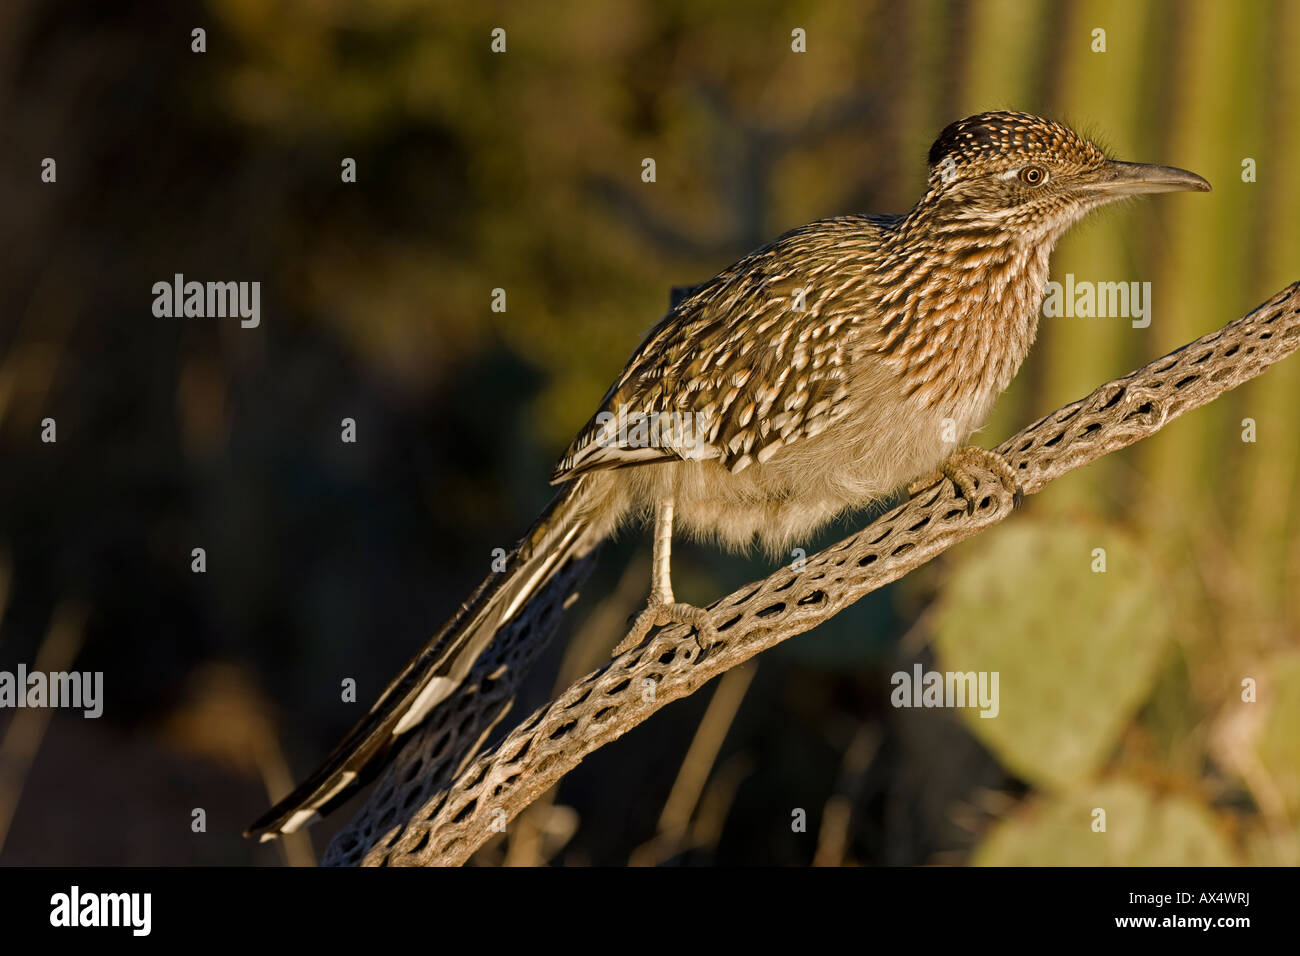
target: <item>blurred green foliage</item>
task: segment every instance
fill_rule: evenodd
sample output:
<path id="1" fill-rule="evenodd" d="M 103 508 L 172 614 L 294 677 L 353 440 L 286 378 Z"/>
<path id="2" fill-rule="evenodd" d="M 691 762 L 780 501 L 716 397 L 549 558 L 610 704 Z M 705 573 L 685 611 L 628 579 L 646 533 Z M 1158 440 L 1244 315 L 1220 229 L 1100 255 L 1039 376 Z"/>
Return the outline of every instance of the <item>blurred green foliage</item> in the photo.
<path id="1" fill-rule="evenodd" d="M 1153 794 L 1145 785 L 1125 780 L 1116 780 L 1060 795 L 1046 795 L 1030 799 L 1012 819 L 996 827 L 971 861 L 976 865 L 1061 866 L 1230 866 L 1238 863 L 1223 825 L 1197 800 Z"/>

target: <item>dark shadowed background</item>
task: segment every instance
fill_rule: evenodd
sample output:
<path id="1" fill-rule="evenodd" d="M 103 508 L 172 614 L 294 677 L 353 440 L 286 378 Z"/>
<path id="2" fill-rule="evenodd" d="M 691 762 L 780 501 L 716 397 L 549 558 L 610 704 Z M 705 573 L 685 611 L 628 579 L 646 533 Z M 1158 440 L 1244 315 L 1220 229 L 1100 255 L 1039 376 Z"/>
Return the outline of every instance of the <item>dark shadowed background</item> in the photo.
<path id="1" fill-rule="evenodd" d="M 1074 231 L 1054 256 L 1053 278 L 1152 283 L 1149 328 L 1118 318 L 1045 318 L 1031 358 L 978 441 L 991 445 L 1038 416 L 1244 312 L 1300 274 L 1300 2 L 1084 2 L 433 3 L 296 0 L 87 4 L 65 0 L 5 0 L 0 20 L 0 666 L 104 672 L 105 710 L 97 721 L 64 711 L 0 711 L 0 864 L 309 863 L 309 844 L 252 846 L 238 832 L 318 761 L 546 503 L 550 468 L 677 286 L 698 283 L 784 229 L 834 213 L 906 211 L 920 191 L 928 145 L 948 121 L 988 108 L 1024 109 L 1073 122 L 1123 158 L 1180 165 L 1208 177 L 1216 192 L 1132 202 Z M 592 757 L 474 858 L 483 863 L 1300 863 L 1300 540 L 1294 501 L 1300 457 L 1300 366 L 1295 359 L 1145 442 L 1052 485 L 1012 520 L 678 704 Z M 646 594 L 648 540 L 636 531 L 612 544 L 508 724 L 547 699 L 558 678 L 596 667 Z M 924 668 L 1001 671 L 1001 714 L 891 708 L 890 674 Z M 261 321 L 155 318 L 151 287 L 179 273 L 196 280 L 261 281 Z M 704 604 L 771 565 L 681 544 L 673 566 L 679 597 Z M 310 830 L 317 857 L 340 817 Z M 1091 830 L 1096 807 L 1109 813 L 1108 840 Z M 343 158 L 356 159 L 357 183 L 340 182 Z M 356 420 L 357 442 L 340 441 L 342 419 Z M 57 160 L 57 182 L 41 182 L 44 158 Z M 357 681 L 358 703 L 340 700 L 345 679 Z M 506 30 L 506 53 L 489 49 L 495 27 Z M 191 52 L 193 29 L 206 30 L 206 53 Z M 641 181 L 643 158 L 656 160 L 656 182 Z M 845 519 L 820 544 L 858 526 Z"/>

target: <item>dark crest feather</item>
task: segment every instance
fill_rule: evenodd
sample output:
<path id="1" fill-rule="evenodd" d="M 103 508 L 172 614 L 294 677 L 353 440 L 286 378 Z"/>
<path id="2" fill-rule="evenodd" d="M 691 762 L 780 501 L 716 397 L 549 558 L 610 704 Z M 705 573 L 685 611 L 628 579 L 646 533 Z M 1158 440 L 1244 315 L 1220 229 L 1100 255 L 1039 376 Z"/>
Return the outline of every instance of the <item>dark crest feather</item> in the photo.
<path id="1" fill-rule="evenodd" d="M 1016 111 L 992 111 L 975 114 L 954 122 L 945 127 L 929 151 L 928 162 L 932 168 L 949 157 L 959 162 L 973 157 L 983 152 L 1009 149 L 1012 142 L 1024 142 L 1027 149 L 1040 149 L 1046 146 L 1068 144 L 1076 149 L 1101 154 L 1065 126 L 1030 114 Z"/>

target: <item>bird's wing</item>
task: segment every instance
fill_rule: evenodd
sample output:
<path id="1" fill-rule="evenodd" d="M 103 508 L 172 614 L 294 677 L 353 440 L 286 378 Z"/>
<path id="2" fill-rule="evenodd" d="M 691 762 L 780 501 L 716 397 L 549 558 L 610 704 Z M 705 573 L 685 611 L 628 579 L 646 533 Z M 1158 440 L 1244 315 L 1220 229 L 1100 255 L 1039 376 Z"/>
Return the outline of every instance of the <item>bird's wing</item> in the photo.
<path id="1" fill-rule="evenodd" d="M 863 321 L 850 304 L 863 301 L 856 284 L 865 282 L 885 220 L 843 216 L 810 224 L 786 234 L 742 260 L 687 296 L 647 335 L 587 426 L 580 432 L 556 468 L 551 481 L 558 482 L 593 469 L 624 467 L 665 460 L 717 459 L 735 474 L 802 438 L 817 434 L 844 411 L 848 354 L 843 325 Z"/>

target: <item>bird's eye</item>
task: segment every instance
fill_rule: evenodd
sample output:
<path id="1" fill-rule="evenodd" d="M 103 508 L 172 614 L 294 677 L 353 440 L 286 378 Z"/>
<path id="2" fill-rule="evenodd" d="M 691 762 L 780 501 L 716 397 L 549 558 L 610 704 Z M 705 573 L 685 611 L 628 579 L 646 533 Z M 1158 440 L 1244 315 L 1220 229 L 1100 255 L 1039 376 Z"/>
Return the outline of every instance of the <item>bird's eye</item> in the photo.
<path id="1" fill-rule="evenodd" d="M 1036 186 L 1040 185 L 1046 181 L 1048 177 L 1047 171 L 1042 167 L 1034 165 L 1030 165 L 1022 168 L 1019 172 L 1019 177 L 1021 181 L 1030 186 Z"/>

